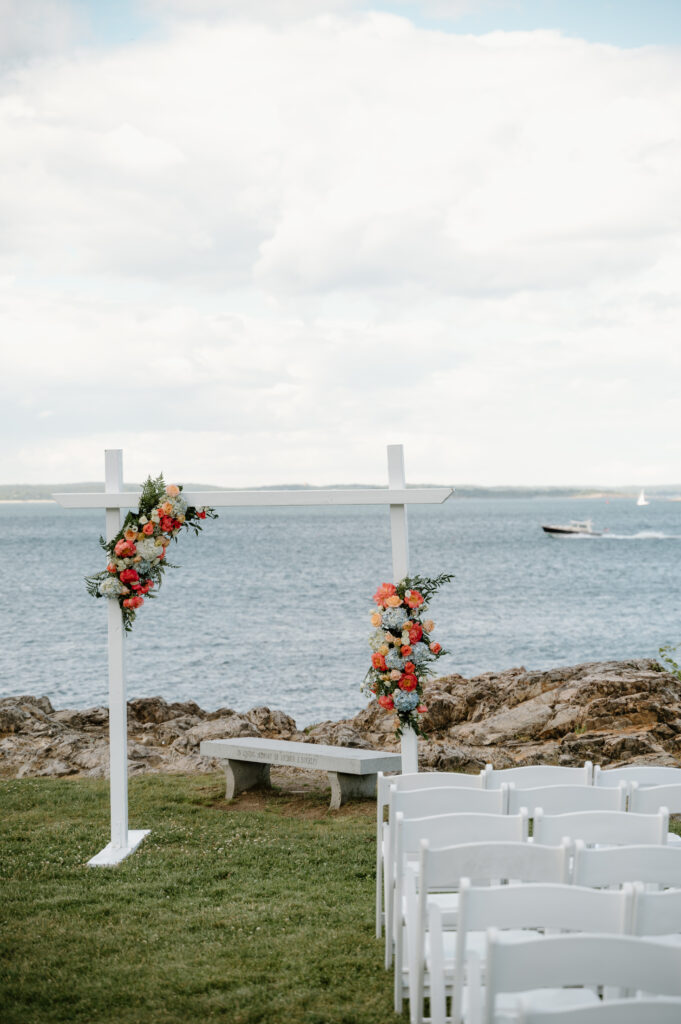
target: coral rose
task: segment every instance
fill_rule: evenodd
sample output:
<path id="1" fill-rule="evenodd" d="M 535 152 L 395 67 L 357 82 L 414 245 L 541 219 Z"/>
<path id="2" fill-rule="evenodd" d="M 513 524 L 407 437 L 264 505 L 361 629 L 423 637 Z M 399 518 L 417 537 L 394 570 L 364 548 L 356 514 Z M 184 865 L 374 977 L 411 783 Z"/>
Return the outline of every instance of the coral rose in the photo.
<path id="1" fill-rule="evenodd" d="M 424 704 L 419 704 L 417 708 L 417 713 L 422 714 L 427 713 L 428 709 L 426 705 Z"/>
<path id="2" fill-rule="evenodd" d="M 442 649 L 440 644 L 436 642 L 434 642 L 430 644 L 430 650 L 433 654 L 437 654 L 440 653 L 441 649 Z"/>
<path id="3" fill-rule="evenodd" d="M 402 603 L 402 599 L 396 594 L 388 597 L 385 601 L 386 607 L 399 607 Z"/>
<path id="4" fill-rule="evenodd" d="M 370 619 L 372 626 L 377 627 L 381 625 L 382 621 L 382 617 L 379 612 L 375 612 L 371 615 L 371 619 Z"/>
<path id="5" fill-rule="evenodd" d="M 419 684 L 416 676 L 409 674 L 405 674 L 398 684 L 399 688 L 404 691 L 409 692 L 415 690 Z"/>
<path id="6" fill-rule="evenodd" d="M 115 573 L 117 570 L 116 564 L 110 563 L 107 566 L 107 571 L 111 573 Z"/>
<path id="7" fill-rule="evenodd" d="M 381 671 L 386 671 L 386 664 L 384 655 L 376 651 L 372 656 L 371 660 L 374 668 Z"/>
<path id="8" fill-rule="evenodd" d="M 418 624 L 414 624 L 410 626 L 408 631 L 410 644 L 418 643 L 422 638 L 423 634 L 423 628 Z"/>
<path id="9" fill-rule="evenodd" d="M 166 493 L 169 497 L 177 497 L 180 493 L 180 488 L 174 484 L 170 484 L 165 487 Z"/>
<path id="10" fill-rule="evenodd" d="M 378 698 L 378 702 L 380 706 L 387 710 L 394 710 L 394 700 L 392 695 L 383 695 Z"/>
<path id="11" fill-rule="evenodd" d="M 414 609 L 419 607 L 424 603 L 424 599 L 418 591 L 415 590 L 405 591 L 405 602 L 410 608 Z"/>
<path id="12" fill-rule="evenodd" d="M 148 536 L 153 535 L 154 529 L 154 523 L 148 523 L 143 526 L 142 533 Z"/>
<path id="13" fill-rule="evenodd" d="M 412 647 L 407 644 L 403 644 L 401 648 L 401 657 L 409 657 L 412 653 Z"/>
<path id="14" fill-rule="evenodd" d="M 139 581 L 139 576 L 136 570 L 128 568 L 124 570 L 120 573 L 120 577 L 121 582 L 126 583 L 130 582 L 130 583 Z"/>
<path id="15" fill-rule="evenodd" d="M 374 602 L 381 606 L 385 603 L 386 599 L 396 593 L 396 588 L 394 584 L 384 582 L 379 587 L 373 597 Z"/>
<path id="16" fill-rule="evenodd" d="M 120 539 L 116 544 L 114 550 L 115 554 L 119 557 L 130 557 L 134 556 L 136 549 L 134 544 L 124 539 Z"/>
<path id="17" fill-rule="evenodd" d="M 404 666 L 405 673 L 410 674 L 414 673 L 415 669 L 414 663 L 410 661 L 407 661 Z"/>

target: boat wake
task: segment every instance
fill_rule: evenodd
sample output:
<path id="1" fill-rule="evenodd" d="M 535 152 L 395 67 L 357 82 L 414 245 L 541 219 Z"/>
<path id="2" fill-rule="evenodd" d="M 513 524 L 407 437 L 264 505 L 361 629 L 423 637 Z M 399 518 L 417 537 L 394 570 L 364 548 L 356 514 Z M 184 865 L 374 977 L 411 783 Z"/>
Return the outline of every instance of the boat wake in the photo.
<path id="1" fill-rule="evenodd" d="M 670 535 L 657 531 L 640 531 L 633 534 L 621 534 L 604 532 L 601 539 L 620 540 L 654 540 L 681 539 L 681 535 Z"/>

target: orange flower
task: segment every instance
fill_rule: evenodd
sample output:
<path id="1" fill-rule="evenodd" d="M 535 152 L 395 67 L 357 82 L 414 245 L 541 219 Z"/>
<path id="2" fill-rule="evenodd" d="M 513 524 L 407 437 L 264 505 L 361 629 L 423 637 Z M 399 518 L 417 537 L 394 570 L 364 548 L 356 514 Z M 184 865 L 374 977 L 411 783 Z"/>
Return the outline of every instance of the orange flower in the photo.
<path id="1" fill-rule="evenodd" d="M 387 598 L 396 593 L 396 588 L 394 584 L 384 582 L 379 587 L 373 597 L 375 603 L 380 606 L 384 605 Z"/>
<path id="2" fill-rule="evenodd" d="M 405 674 L 398 684 L 399 688 L 408 692 L 415 690 L 418 685 L 418 681 L 415 675 Z"/>
<path id="3" fill-rule="evenodd" d="M 134 542 L 137 538 L 137 530 L 127 529 L 124 534 L 125 538 L 128 542 Z"/>
<path id="4" fill-rule="evenodd" d="M 378 612 L 374 612 L 371 616 L 371 622 L 372 626 L 377 627 L 381 625 L 382 621 L 382 615 Z"/>
<path id="5" fill-rule="evenodd" d="M 434 642 L 430 644 L 430 651 L 434 654 L 438 654 L 441 650 L 442 649 L 440 644 L 436 642 Z"/>
<path id="6" fill-rule="evenodd" d="M 172 513 L 173 507 L 170 502 L 164 502 L 160 507 L 161 512 L 167 514 L 165 515 L 169 515 Z"/>
<path id="7" fill-rule="evenodd" d="M 149 536 L 153 534 L 154 530 L 154 524 L 150 522 L 143 526 L 143 531 L 142 529 L 143 534 Z"/>
<path id="8" fill-rule="evenodd" d="M 402 604 L 402 599 L 396 595 L 389 596 L 385 601 L 386 607 L 397 607 Z"/>
<path id="9" fill-rule="evenodd" d="M 372 666 L 376 669 L 382 671 L 386 671 L 386 664 L 384 655 L 377 652 L 372 655 Z"/>
<path id="10" fill-rule="evenodd" d="M 173 484 L 166 485 L 166 494 L 170 497 L 177 497 L 180 493 L 180 489 L 177 485 Z"/>
<path id="11" fill-rule="evenodd" d="M 401 648 L 401 657 L 409 657 L 412 653 L 412 648 L 409 644 L 404 644 Z"/>
<path id="12" fill-rule="evenodd" d="M 405 673 L 409 674 L 413 674 L 415 670 L 415 665 L 411 661 L 407 661 L 404 666 Z"/>

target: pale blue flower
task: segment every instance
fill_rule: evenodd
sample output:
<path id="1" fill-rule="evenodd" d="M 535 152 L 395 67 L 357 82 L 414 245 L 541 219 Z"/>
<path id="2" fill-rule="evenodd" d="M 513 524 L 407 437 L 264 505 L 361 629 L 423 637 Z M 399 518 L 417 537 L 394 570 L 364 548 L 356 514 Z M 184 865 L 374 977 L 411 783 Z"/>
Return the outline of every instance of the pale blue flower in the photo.
<path id="1" fill-rule="evenodd" d="M 420 704 L 420 697 L 414 692 L 409 692 L 399 691 L 394 694 L 394 701 L 395 709 L 399 712 L 409 712 L 414 710 Z"/>
<path id="2" fill-rule="evenodd" d="M 401 632 L 401 628 L 408 618 L 406 610 L 400 606 L 396 608 L 388 608 L 381 613 L 382 617 L 382 622 L 383 628 L 391 631 L 398 630 Z"/>
<path id="3" fill-rule="evenodd" d="M 385 658 L 387 668 L 392 670 L 397 669 L 402 670 L 404 667 L 405 661 L 394 647 L 389 650 L 389 651 Z"/>
<path id="4" fill-rule="evenodd" d="M 412 653 L 410 656 L 410 660 L 416 665 L 420 665 L 431 660 L 432 656 L 427 645 L 421 642 L 417 642 L 412 647 Z"/>

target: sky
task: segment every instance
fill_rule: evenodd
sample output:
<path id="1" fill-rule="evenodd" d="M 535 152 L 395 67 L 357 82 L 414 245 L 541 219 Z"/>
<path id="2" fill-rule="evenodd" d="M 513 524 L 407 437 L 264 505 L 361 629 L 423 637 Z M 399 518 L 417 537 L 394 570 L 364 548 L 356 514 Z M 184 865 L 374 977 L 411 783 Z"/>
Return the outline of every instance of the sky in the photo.
<path id="1" fill-rule="evenodd" d="M 681 482 L 678 400 L 681 383 L 681 2 L 665 0 L 252 0 L 0 0 L 0 483 L 54 483 L 103 479 L 103 449 L 123 447 L 125 477 L 133 482 L 162 470 L 167 479 L 240 487 L 293 483 L 385 483 L 387 444 L 403 443 L 408 481 L 458 485 L 651 485 Z"/>

